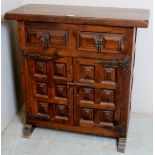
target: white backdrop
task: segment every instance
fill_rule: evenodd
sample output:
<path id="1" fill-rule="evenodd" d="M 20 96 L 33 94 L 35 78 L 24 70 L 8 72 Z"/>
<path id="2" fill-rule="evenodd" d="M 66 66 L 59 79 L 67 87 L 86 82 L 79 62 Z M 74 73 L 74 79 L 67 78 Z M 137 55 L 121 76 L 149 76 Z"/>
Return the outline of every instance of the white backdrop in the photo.
<path id="1" fill-rule="evenodd" d="M 1 103 L 1 122 L 2 120 L 1 127 L 2 132 L 14 118 L 16 116 L 17 110 L 17 104 L 15 94 L 15 84 L 13 76 L 13 70 L 12 57 L 12 53 L 15 53 L 16 49 L 18 48 L 16 43 L 12 47 L 13 41 L 16 37 L 16 31 L 17 30 L 13 29 L 13 25 L 8 24 L 8 22 L 3 20 L 3 15 L 4 15 L 6 11 L 13 9 L 22 5 L 22 1 L 20 0 L 14 0 L 14 2 L 10 4 L 10 0 L 2 0 L 1 2 L 2 6 L 1 11 L 2 20 L 1 25 L 1 75 L 1 96 L 2 94 Z M 12 31 L 14 31 L 14 33 L 9 33 Z"/>
<path id="2" fill-rule="evenodd" d="M 58 0 L 19 0 L 14 0 L 13 3 L 10 3 L 10 0 L 2 0 L 2 13 L 1 11 L 2 17 L 5 12 L 20 6 L 19 5 L 32 3 L 37 4 L 37 3 L 66 5 L 74 5 L 97 6 L 119 7 L 130 8 L 143 8 L 150 9 L 151 12 L 149 28 L 147 29 L 138 29 L 138 33 L 136 50 L 136 58 L 134 74 L 133 88 L 132 101 L 132 112 L 148 113 L 152 113 L 153 97 L 152 90 L 153 92 L 153 74 L 152 76 L 153 67 L 152 62 L 153 64 L 153 35 L 152 37 L 153 27 L 152 20 L 153 0 L 115 0 Z M 8 29 L 9 29 L 7 24 L 2 22 L 2 36 L 1 34 L 2 42 L 2 53 L 3 57 L 2 62 L 2 132 L 9 123 L 15 116 L 17 111 L 16 105 L 14 85 L 13 77 L 12 72 L 11 61 L 10 54 L 13 49 L 11 49 L 11 43 L 9 39 L 10 38 Z M 16 39 L 16 35 L 12 35 L 12 39 Z"/>

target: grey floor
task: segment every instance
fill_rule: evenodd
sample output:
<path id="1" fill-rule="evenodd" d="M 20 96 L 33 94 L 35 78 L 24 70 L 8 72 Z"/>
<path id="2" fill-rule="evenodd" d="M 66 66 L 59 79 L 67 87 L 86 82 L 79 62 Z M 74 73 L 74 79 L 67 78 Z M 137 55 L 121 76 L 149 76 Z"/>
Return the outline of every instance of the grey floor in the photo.
<path id="1" fill-rule="evenodd" d="M 21 138 L 24 119 L 23 111 L 21 111 L 14 120 L 9 126 L 2 134 L 2 155 L 119 155 L 123 154 L 117 152 L 116 139 L 111 138 L 107 138 L 96 136 L 66 132 L 53 130 L 49 129 L 37 128 L 33 131 L 33 133 L 29 139 Z M 152 145 L 153 141 L 152 139 L 153 131 L 152 115 L 145 114 L 131 113 L 129 129 L 128 137 L 127 142 L 126 153 L 123 155 L 152 155 L 153 153 Z"/>

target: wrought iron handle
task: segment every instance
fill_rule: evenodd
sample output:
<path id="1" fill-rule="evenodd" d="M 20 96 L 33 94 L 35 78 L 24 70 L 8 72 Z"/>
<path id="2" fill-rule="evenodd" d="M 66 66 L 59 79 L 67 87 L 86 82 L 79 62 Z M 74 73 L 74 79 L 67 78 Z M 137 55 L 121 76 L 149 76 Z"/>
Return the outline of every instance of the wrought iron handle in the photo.
<path id="1" fill-rule="evenodd" d="M 104 42 L 103 35 L 98 35 L 94 37 L 95 42 L 97 51 L 97 53 L 101 53 L 102 47 L 103 49 Z"/>
<path id="2" fill-rule="evenodd" d="M 41 32 L 40 35 L 40 39 L 43 44 L 44 48 L 48 48 L 49 44 L 51 40 L 51 35 L 45 32 Z"/>
<path id="3" fill-rule="evenodd" d="M 46 61 L 60 58 L 61 56 L 54 54 L 49 55 L 45 55 L 35 54 L 25 53 L 24 56 L 28 59 L 32 59 L 40 61 Z"/>

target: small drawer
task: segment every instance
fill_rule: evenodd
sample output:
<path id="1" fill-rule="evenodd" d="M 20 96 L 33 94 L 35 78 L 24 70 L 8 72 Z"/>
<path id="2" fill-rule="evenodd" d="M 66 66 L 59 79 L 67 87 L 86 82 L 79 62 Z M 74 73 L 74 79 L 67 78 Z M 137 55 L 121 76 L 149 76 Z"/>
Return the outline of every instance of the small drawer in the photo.
<path id="1" fill-rule="evenodd" d="M 77 47 L 79 50 L 94 51 L 98 53 L 106 52 L 115 53 L 122 53 L 125 49 L 125 38 L 126 38 L 124 34 L 106 33 L 88 32 L 78 32 L 77 35 Z"/>
<path id="2" fill-rule="evenodd" d="M 25 45 L 28 47 L 35 47 L 41 49 L 59 48 L 66 48 L 68 46 L 69 38 L 69 32 L 66 30 L 62 29 L 58 29 L 51 27 L 53 28 L 45 27 L 41 27 L 34 25 L 36 26 L 31 25 L 33 26 L 28 25 L 25 29 Z"/>

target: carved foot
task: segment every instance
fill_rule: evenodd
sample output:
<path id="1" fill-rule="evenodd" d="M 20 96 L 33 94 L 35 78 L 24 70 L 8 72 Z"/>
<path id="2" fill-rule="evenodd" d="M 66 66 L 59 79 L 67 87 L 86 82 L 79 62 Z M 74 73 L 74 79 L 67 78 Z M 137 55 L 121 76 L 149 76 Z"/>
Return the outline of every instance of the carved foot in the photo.
<path id="1" fill-rule="evenodd" d="M 126 138 L 119 138 L 118 141 L 118 152 L 120 152 L 124 153 L 125 152 L 126 142 Z"/>
<path id="2" fill-rule="evenodd" d="M 34 129 L 34 127 L 32 125 L 28 124 L 24 124 L 22 133 L 22 137 L 25 138 L 29 138 L 31 135 Z"/>

